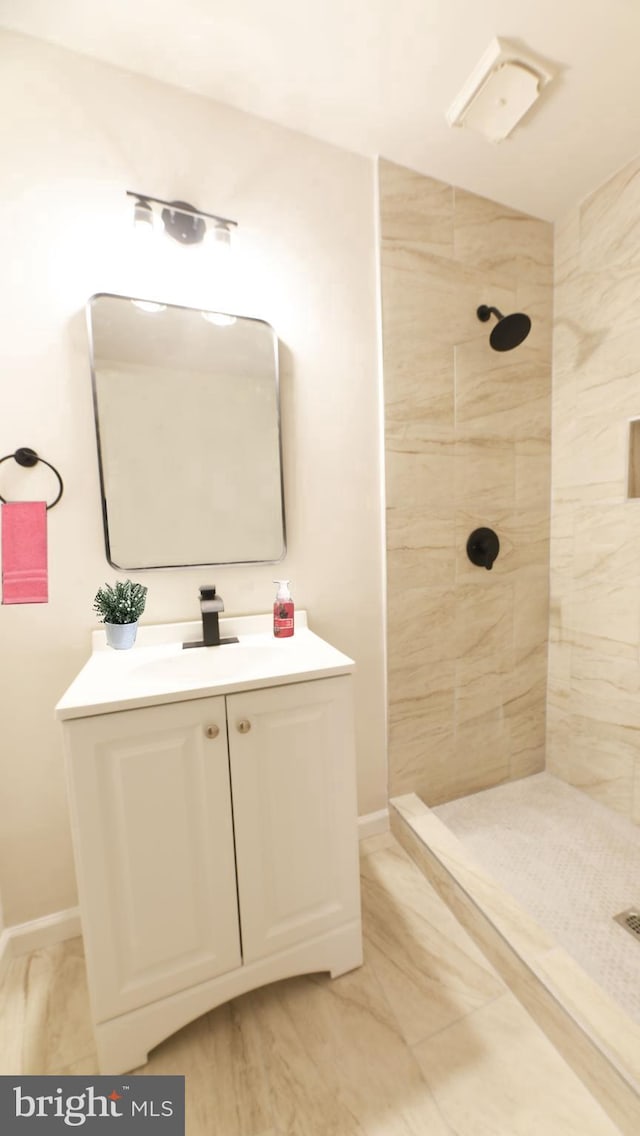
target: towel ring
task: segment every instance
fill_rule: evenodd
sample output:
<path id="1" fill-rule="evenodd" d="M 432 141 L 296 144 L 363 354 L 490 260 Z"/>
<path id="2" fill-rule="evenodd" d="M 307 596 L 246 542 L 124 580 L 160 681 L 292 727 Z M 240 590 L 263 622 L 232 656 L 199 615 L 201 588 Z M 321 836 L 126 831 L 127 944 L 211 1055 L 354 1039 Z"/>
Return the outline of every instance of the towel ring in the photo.
<path id="1" fill-rule="evenodd" d="M 47 510 L 53 508 L 60 500 L 63 494 L 64 488 L 63 482 L 60 475 L 53 465 L 40 457 L 33 449 L 26 447 L 20 447 L 13 453 L 0 458 L 0 464 L 12 458 L 20 465 L 24 467 L 32 467 L 40 462 L 50 468 L 57 478 L 59 485 L 59 490 L 56 497 L 51 503 L 46 505 Z M 0 502 L 7 503 L 4 497 L 0 494 Z"/>

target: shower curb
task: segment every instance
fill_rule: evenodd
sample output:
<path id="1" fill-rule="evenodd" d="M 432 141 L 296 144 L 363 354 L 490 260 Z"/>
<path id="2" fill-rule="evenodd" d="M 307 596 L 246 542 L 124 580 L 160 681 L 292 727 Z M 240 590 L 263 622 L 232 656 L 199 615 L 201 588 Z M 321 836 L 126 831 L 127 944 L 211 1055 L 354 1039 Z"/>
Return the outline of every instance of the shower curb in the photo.
<path id="1" fill-rule="evenodd" d="M 391 831 L 548 1038 L 623 1133 L 636 1136 L 640 1128 L 640 1028 L 588 977 L 576 962 L 476 863 L 459 840 L 414 793 L 390 800 Z"/>

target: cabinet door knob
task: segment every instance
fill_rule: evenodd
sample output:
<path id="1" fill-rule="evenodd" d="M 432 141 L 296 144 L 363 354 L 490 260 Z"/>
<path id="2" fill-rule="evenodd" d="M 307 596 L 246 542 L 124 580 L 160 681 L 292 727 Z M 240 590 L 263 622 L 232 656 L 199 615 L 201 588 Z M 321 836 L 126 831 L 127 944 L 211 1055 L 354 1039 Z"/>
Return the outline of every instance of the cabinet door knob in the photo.
<path id="1" fill-rule="evenodd" d="M 249 732 L 251 728 L 251 722 L 245 719 L 240 721 L 237 726 L 238 731 L 243 734 L 245 734 Z"/>
<path id="2" fill-rule="evenodd" d="M 220 731 L 218 726 L 214 724 L 209 726 L 205 729 L 205 733 L 207 737 L 212 739 L 217 737 Z"/>

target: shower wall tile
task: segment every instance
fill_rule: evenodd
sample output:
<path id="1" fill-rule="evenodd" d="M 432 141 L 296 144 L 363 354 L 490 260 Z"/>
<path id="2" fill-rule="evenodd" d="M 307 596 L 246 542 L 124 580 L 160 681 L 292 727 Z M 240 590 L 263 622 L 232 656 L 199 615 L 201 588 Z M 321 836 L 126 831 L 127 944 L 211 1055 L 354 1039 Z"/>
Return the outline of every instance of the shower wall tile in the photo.
<path id="1" fill-rule="evenodd" d="M 386 513 L 387 545 L 387 572 L 391 590 L 403 592 L 407 588 L 420 583 L 427 583 L 434 587 L 446 588 L 453 578 L 455 559 L 455 525 L 448 508 L 444 507 L 418 511 L 410 508 L 389 508 Z"/>
<path id="2" fill-rule="evenodd" d="M 411 736 L 414 724 L 417 732 L 435 737 L 444 731 L 443 723 L 447 723 L 453 720 L 453 706 L 455 695 L 455 662 L 432 663 L 430 670 L 425 669 L 425 682 L 420 694 L 413 698 L 390 693 L 389 722 L 390 727 L 407 739 Z M 453 733 L 449 731 L 448 735 L 452 741 Z M 404 763 L 398 761 L 398 769 Z"/>
<path id="3" fill-rule="evenodd" d="M 421 699 L 434 681 L 440 683 L 440 666 L 450 660 L 454 642 L 452 631 L 454 624 L 454 599 L 450 593 L 447 598 L 424 588 L 418 591 L 416 587 L 407 597 L 406 602 L 424 602 L 424 611 L 417 619 L 415 611 L 403 619 L 394 619 L 402 605 L 401 595 L 395 602 L 390 594 L 389 602 L 389 623 L 396 648 L 389 660 L 389 695 L 391 699 Z"/>
<path id="4" fill-rule="evenodd" d="M 545 439 L 531 438 L 518 439 L 515 444 L 515 503 L 518 511 L 526 513 L 530 508 L 544 510 L 548 516 L 550 504 L 551 478 L 549 451 L 550 421 L 549 432 Z M 547 394 L 547 414 L 550 418 L 550 408 Z"/>
<path id="5" fill-rule="evenodd" d="M 530 573 L 541 567 L 548 569 L 549 559 L 549 506 L 547 504 L 538 508 L 530 508 L 526 510 L 515 508 L 508 533 L 514 549 L 509 562 L 510 570 L 524 580 Z"/>
<path id="6" fill-rule="evenodd" d="M 424 176 L 404 167 L 384 162 L 384 192 L 380 197 L 380 219 L 385 241 L 389 243 L 406 243 L 443 256 L 452 256 L 454 233 L 453 227 L 454 203 L 453 187 Z"/>
<path id="7" fill-rule="evenodd" d="M 599 334 L 598 338 L 587 345 L 583 342 L 578 358 L 572 357 L 573 372 L 580 398 L 580 410 L 587 416 L 601 411 L 604 397 L 610 409 L 614 408 L 611 400 L 613 395 L 616 408 L 633 415 L 638 407 L 637 377 L 638 371 L 638 355 L 640 348 L 640 330 L 637 325 L 621 331 L 614 325 Z"/>
<path id="8" fill-rule="evenodd" d="M 549 579 L 548 562 L 515 573 L 513 588 L 513 624 L 514 646 L 522 651 L 526 651 L 539 647 L 546 647 L 549 631 Z"/>
<path id="9" fill-rule="evenodd" d="M 568 615 L 568 625 L 574 640 L 582 638 L 593 641 L 595 652 L 603 653 L 610 644 L 618 645 L 619 656 L 636 656 L 638 631 L 639 599 L 636 589 L 626 584 L 621 584 L 613 578 L 605 579 L 603 573 L 582 574 L 576 582 Z"/>
<path id="10" fill-rule="evenodd" d="M 553 239 L 552 228 L 549 224 L 467 191 L 456 188 L 454 192 L 455 208 L 454 244 L 456 259 L 467 266 L 484 273 L 487 284 L 509 280 L 516 286 L 521 278 L 549 284 L 553 254 Z M 479 301 L 501 307 L 493 299 Z"/>
<path id="11" fill-rule="evenodd" d="M 432 345 L 439 348 L 455 344 L 477 336 L 480 325 L 476 313 L 481 282 L 480 274 L 464 268 L 448 258 L 423 251 L 419 246 L 399 245 L 392 241 L 384 250 L 386 283 L 382 301 L 383 321 L 389 317 L 393 325 L 404 327 L 410 336 L 427 336 Z M 491 291 L 495 298 L 495 306 L 508 310 L 514 291 L 508 287 L 496 287 Z"/>
<path id="12" fill-rule="evenodd" d="M 489 715 L 495 715 L 498 721 L 503 722 L 505 704 L 509 696 L 509 680 L 514 662 L 513 649 L 492 652 L 490 650 L 472 657 L 461 656 L 456 661 L 456 724 L 473 723 L 481 718 L 487 720 Z"/>
<path id="13" fill-rule="evenodd" d="M 450 799 L 449 787 L 451 762 L 455 752 L 454 738 L 442 733 L 420 732 L 418 718 L 418 732 L 407 742 L 406 738 L 394 735 L 397 747 L 403 742 L 403 764 L 394 770 L 390 791 L 400 793 L 407 791 L 405 786 L 416 785 L 415 789 L 409 791 L 418 793 L 421 798 L 431 797 L 435 803 L 443 803 Z"/>
<path id="14" fill-rule="evenodd" d="M 411 441 L 415 443 L 437 440 L 452 441 L 454 437 L 454 351 L 446 347 L 421 353 L 414 339 L 403 334 L 396 337 L 390 336 L 387 347 L 394 360 L 390 367 L 385 403 L 385 428 L 387 441 Z"/>
<path id="15" fill-rule="evenodd" d="M 537 283 L 526 275 L 526 262 L 520 259 L 518 266 L 518 281 L 516 289 L 514 310 L 526 312 L 532 320 L 532 327 L 526 342 L 528 347 L 543 351 L 547 362 L 550 357 L 553 332 L 553 310 L 548 298 L 553 285 L 553 269 L 549 264 L 545 277 Z"/>
<path id="16" fill-rule="evenodd" d="M 509 726 L 508 741 L 510 761 L 509 768 L 509 779 L 518 779 L 540 772 L 545 768 L 545 722 L 539 711 L 539 702 L 540 696 L 544 697 L 545 679 L 537 689 L 530 711 L 509 716 Z"/>
<path id="17" fill-rule="evenodd" d="M 589 346 L 596 344 L 614 328 L 617 335 L 637 327 L 636 315 L 640 299 L 640 270 L 637 266 L 621 267 L 603 262 L 587 270 L 580 266 L 570 272 L 563 286 L 571 289 L 571 322 L 581 328 L 585 343 Z"/>
<path id="18" fill-rule="evenodd" d="M 455 658 L 471 660 L 500 652 L 508 652 L 513 644 L 514 628 L 514 585 L 509 579 L 505 580 L 502 587 L 496 588 L 486 571 L 467 582 L 459 582 L 455 590 L 454 631 L 453 650 Z"/>
<path id="19" fill-rule="evenodd" d="M 396 588 L 390 589 L 387 607 L 389 625 L 394 628 L 394 639 L 398 647 L 398 658 L 402 666 L 414 666 L 428 657 L 429 662 L 440 661 L 455 657 L 454 629 L 455 597 L 453 589 L 447 591 L 427 584 L 417 583 L 400 591 Z"/>
<path id="20" fill-rule="evenodd" d="M 395 759 L 390 766 L 390 793 L 416 792 L 445 800 L 450 766 L 455 750 L 455 739 L 452 731 L 443 727 L 441 723 L 453 721 L 453 667 L 435 676 L 429 697 L 421 700 L 391 701 L 389 713 L 389 748 Z M 410 785 L 417 788 L 409 790 Z"/>
<path id="21" fill-rule="evenodd" d="M 441 732 L 437 734 L 427 734 L 418 753 L 416 741 L 414 760 L 409 760 L 400 768 L 394 771 L 392 784 L 395 788 L 389 790 L 400 793 L 406 791 L 406 786 L 415 784 L 416 788 L 411 790 L 417 792 L 422 799 L 431 798 L 436 803 L 444 803 L 450 799 L 449 785 L 451 777 L 450 768 L 455 749 L 454 737 L 445 737 Z"/>
<path id="22" fill-rule="evenodd" d="M 455 744 L 454 752 L 447 770 L 446 784 L 439 803 L 480 791 L 508 780 L 510 775 L 510 756 L 508 750 L 509 737 L 503 722 L 493 713 L 487 713 L 473 722 L 456 725 Z"/>
<path id="23" fill-rule="evenodd" d="M 408 545 L 388 548 L 387 576 L 394 592 L 402 592 L 424 581 L 432 589 L 445 588 L 450 580 L 454 558 L 454 527 L 450 523 L 433 532 L 430 544 L 428 534 L 422 535 L 416 532 L 416 539 L 422 539 L 422 546 L 413 548 Z M 388 527 L 393 527 L 394 540 L 401 540 L 404 534 L 406 540 L 411 540 L 410 522 L 398 529 L 401 516 L 406 515 L 405 511 L 389 510 L 387 518 Z"/>
<path id="24" fill-rule="evenodd" d="M 555 287 L 562 283 L 568 273 L 577 266 L 580 253 L 580 218 L 578 209 L 574 209 L 555 223 L 554 232 L 554 245 L 553 266 Z"/>
<path id="25" fill-rule="evenodd" d="M 480 518 L 474 528 L 488 523 L 481 518 L 490 509 L 513 509 L 515 502 L 515 476 L 516 458 L 514 445 L 509 441 L 486 437 L 479 437 L 474 439 L 456 440 L 452 453 L 455 482 L 454 489 L 456 506 L 475 512 Z"/>
<path id="26" fill-rule="evenodd" d="M 609 267 L 640 266 L 640 159 L 635 159 L 616 174 L 595 193 L 585 201 L 580 209 L 580 235 L 579 248 L 581 264 L 588 269 L 603 262 Z"/>
<path id="27" fill-rule="evenodd" d="M 640 680 L 637 659 L 621 657 L 615 653 L 615 644 L 580 646 L 573 643 L 571 655 L 571 694 L 570 707 L 573 714 L 581 715 L 595 726 L 599 723 L 608 723 L 612 728 L 620 725 L 640 732 Z"/>
<path id="28" fill-rule="evenodd" d="M 634 753 L 632 788 L 631 811 L 631 818 L 634 823 L 640 824 L 640 755 Z"/>
<path id="29" fill-rule="evenodd" d="M 627 468 L 627 421 L 623 414 L 616 418 L 608 416 L 604 417 L 601 412 L 585 415 L 581 404 L 579 417 L 574 421 L 571 463 L 572 476 L 569 483 L 577 487 L 588 487 L 590 501 L 599 498 L 616 503 L 626 496 Z M 577 400 L 582 404 L 580 393 Z"/>
<path id="30" fill-rule="evenodd" d="M 552 230 L 549 224 L 381 160 L 379 164 L 387 518 L 389 747 L 391 793 L 416 792 L 433 804 L 541 769 L 544 741 L 544 679 L 548 589 L 549 463 Z M 526 310 L 534 321 L 530 336 L 517 352 L 500 355 L 488 346 L 489 325 L 478 322 L 475 309 L 484 302 L 507 312 Z M 500 535 L 501 555 L 490 573 L 476 567 L 466 557 L 466 541 L 472 529 L 490 526 Z"/>
<path id="31" fill-rule="evenodd" d="M 510 758 L 509 775 L 510 779 L 517 779 L 529 776 L 542 771 L 545 767 L 545 721 L 540 717 L 539 704 L 526 716 L 521 716 L 510 722 L 509 739 L 509 748 Z"/>
<path id="32" fill-rule="evenodd" d="M 571 783 L 572 759 L 572 742 L 571 719 L 562 698 L 562 693 L 549 676 L 547 690 L 545 759 L 545 769 L 550 773 Z"/>
<path id="33" fill-rule="evenodd" d="M 592 798 L 622 814 L 628 814 L 633 792 L 634 765 L 640 754 L 637 731 L 614 723 L 596 721 L 590 716 L 575 714 L 571 718 L 572 751 L 569 772 L 572 784 L 586 791 Z"/>
<path id="34" fill-rule="evenodd" d="M 444 508 L 454 509 L 454 447 L 450 444 L 439 442 L 424 442 L 412 448 L 410 443 L 400 444 L 391 439 L 386 448 L 386 467 L 387 507 L 394 509 L 414 508 L 422 512 L 426 509 L 433 508 L 440 510 Z"/>
<path id="35" fill-rule="evenodd" d="M 548 702 L 548 767 L 598 800 L 640 822 L 640 542 L 640 510 L 637 502 L 627 500 L 628 419 L 640 416 L 640 327 L 637 316 L 640 293 L 640 158 L 625 167 L 555 226 L 555 308 L 552 414 L 552 501 L 550 659 Z"/>
<path id="36" fill-rule="evenodd" d="M 492 350 L 486 337 L 481 342 L 477 340 L 458 345 L 455 352 L 456 414 L 456 429 L 459 437 L 506 440 L 512 444 L 517 441 L 538 438 L 548 441 L 550 428 L 548 354 L 545 360 L 543 351 L 523 344 L 516 352 L 497 353 Z"/>

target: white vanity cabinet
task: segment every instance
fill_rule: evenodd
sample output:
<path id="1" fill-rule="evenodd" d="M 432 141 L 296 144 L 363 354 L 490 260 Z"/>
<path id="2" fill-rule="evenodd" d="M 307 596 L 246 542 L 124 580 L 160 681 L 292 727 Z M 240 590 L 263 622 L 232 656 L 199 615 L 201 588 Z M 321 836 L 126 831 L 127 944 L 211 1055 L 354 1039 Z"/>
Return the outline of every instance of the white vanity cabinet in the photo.
<path id="1" fill-rule="evenodd" d="M 293 974 L 329 970 L 334 977 L 362 962 L 358 866 L 351 676 L 341 674 L 215 695 L 65 718 L 64 728 L 71 816 L 91 1003 L 101 1072 L 119 1073 L 144 1064 L 150 1048 L 195 1017 L 246 990 Z"/>
<path id="2" fill-rule="evenodd" d="M 359 916 L 359 894 L 350 678 L 345 676 L 227 696 L 227 708 L 240 918 L 244 962 L 253 962 L 320 935 Z"/>
<path id="3" fill-rule="evenodd" d="M 224 697 L 218 697 L 88 717 L 65 725 L 76 860 L 93 1011 L 100 1022 L 241 965 Z"/>

